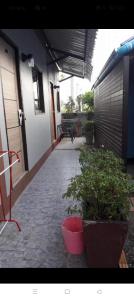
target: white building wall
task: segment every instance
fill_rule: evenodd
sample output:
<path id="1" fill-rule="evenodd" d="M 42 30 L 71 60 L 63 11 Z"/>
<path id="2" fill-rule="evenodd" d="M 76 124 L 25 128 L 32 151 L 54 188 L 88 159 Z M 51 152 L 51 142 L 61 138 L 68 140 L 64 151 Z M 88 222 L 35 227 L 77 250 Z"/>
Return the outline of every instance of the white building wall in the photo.
<path id="1" fill-rule="evenodd" d="M 7 143 L 6 126 L 5 121 L 4 112 L 3 97 L 2 92 L 1 79 L 0 81 L 0 130 L 2 142 L 2 148 L 3 150 L 7 150 L 8 146 Z M 9 176 L 10 174 L 8 170 L 6 173 L 6 182 L 7 194 L 9 194 Z M 4 168 L 8 167 L 8 158 L 6 154 L 3 158 L 4 158 Z"/>
<path id="2" fill-rule="evenodd" d="M 26 120 L 25 122 L 26 134 L 27 145 L 28 157 L 29 171 L 34 166 L 51 145 L 50 119 L 50 94 L 47 69 L 47 56 L 45 51 L 33 30 L 31 29 L 3 29 L 2 31 L 12 40 L 18 48 L 20 57 L 20 71 L 21 89 L 24 111 L 25 116 Z M 21 60 L 21 53 L 27 54 L 32 53 L 35 61 L 35 65 L 37 65 L 40 71 L 43 72 L 43 85 L 44 93 L 45 109 L 45 113 L 35 115 L 34 108 L 34 103 L 32 83 L 32 74 L 31 70 L 28 65 L 26 61 L 24 64 Z M 3 148 L 7 147 L 6 142 L 6 137 L 4 132 L 4 136 L 2 133 L 2 138 Z M 4 121 L 1 121 L 0 126 L 5 133 Z M 56 114 L 56 119 L 59 125 L 60 121 L 60 115 Z M 53 80 L 55 81 L 55 75 Z M 53 83 L 57 85 L 57 82 Z"/>
<path id="3" fill-rule="evenodd" d="M 50 88 L 50 81 L 55 85 L 59 86 L 58 77 L 58 72 L 54 72 L 55 68 L 54 65 L 50 67 L 49 66 L 48 74 L 49 90 Z M 54 97 L 55 111 L 56 127 L 56 131 L 57 137 L 59 133 L 57 129 L 57 125 L 60 125 L 61 123 L 61 112 L 58 112 L 57 109 L 57 89 L 54 89 Z M 50 100 L 50 106 L 51 104 L 51 99 Z M 51 96 L 51 95 L 49 92 L 50 98 Z"/>

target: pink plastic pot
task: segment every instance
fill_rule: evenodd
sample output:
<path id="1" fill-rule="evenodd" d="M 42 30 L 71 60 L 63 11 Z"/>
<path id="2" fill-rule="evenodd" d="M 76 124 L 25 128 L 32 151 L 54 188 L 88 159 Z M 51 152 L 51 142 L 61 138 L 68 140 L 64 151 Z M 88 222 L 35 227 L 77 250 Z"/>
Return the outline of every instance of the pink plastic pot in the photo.
<path id="1" fill-rule="evenodd" d="M 83 228 L 83 222 L 81 217 L 77 216 L 72 216 L 65 219 L 62 225 L 62 232 L 64 240 L 65 245 L 68 252 L 72 254 L 82 254 L 84 251 L 84 245 Z"/>

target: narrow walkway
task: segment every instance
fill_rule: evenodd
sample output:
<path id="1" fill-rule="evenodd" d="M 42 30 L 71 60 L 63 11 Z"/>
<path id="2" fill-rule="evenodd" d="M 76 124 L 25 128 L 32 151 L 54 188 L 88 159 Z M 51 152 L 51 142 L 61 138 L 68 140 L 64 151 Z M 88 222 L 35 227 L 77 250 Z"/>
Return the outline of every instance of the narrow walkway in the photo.
<path id="1" fill-rule="evenodd" d="M 78 137 L 80 138 L 75 138 L 73 142 L 74 143 L 72 143 L 70 138 L 64 138 L 61 143 L 57 145 L 56 150 L 79 150 L 79 149 L 82 145 L 83 144 L 85 143 L 85 138 L 83 137 Z"/>
<path id="2" fill-rule="evenodd" d="M 80 173 L 80 168 L 78 159 L 79 157 L 79 151 L 74 150 L 79 148 L 80 144 L 85 142 L 85 140 L 81 138 L 77 138 L 72 145 L 69 139 L 63 139 L 59 145 L 54 150 L 26 189 L 22 194 L 16 203 L 13 209 L 13 217 L 17 219 L 21 226 L 22 231 L 18 233 L 15 224 L 8 224 L 0 236 L 0 268 L 87 268 L 85 260 L 85 256 L 68 255 L 65 250 L 61 230 L 61 224 L 64 218 L 67 214 L 65 210 L 68 206 L 70 200 L 62 199 L 62 195 L 66 190 L 70 178 Z"/>

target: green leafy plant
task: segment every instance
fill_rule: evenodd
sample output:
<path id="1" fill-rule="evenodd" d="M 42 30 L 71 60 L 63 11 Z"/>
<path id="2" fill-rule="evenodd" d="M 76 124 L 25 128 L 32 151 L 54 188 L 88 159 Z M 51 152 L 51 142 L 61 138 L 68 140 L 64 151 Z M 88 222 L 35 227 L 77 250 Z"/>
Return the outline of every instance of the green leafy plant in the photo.
<path id="1" fill-rule="evenodd" d="M 115 155 L 112 151 L 104 149 L 98 149 L 92 148 L 94 149 L 88 149 L 85 147 L 80 150 L 80 155 L 79 160 L 81 167 L 81 171 L 83 171 L 87 168 L 91 168 L 92 167 L 96 169 L 97 170 L 104 170 L 117 172 L 125 170 L 124 169 L 124 161 L 120 158 Z"/>
<path id="2" fill-rule="evenodd" d="M 85 92 L 85 94 L 83 94 L 81 98 L 82 98 L 83 110 L 84 111 L 94 111 L 94 95 L 93 91 L 87 91 L 89 92 Z"/>
<path id="3" fill-rule="evenodd" d="M 84 125 L 85 136 L 86 138 L 86 143 L 92 145 L 93 143 L 94 128 L 94 121 L 92 120 L 87 120 Z"/>
<path id="4" fill-rule="evenodd" d="M 68 102 L 64 105 L 65 109 L 66 114 L 67 113 L 71 113 L 74 112 L 75 108 L 75 103 L 72 97 L 70 95 L 69 98 Z"/>
<path id="5" fill-rule="evenodd" d="M 81 112 L 82 100 L 82 95 L 81 94 L 77 96 L 76 101 L 78 105 L 77 111 L 80 112 Z"/>
<path id="6" fill-rule="evenodd" d="M 122 172 L 119 174 L 114 174 L 110 173 L 108 174 L 105 170 L 96 172 L 96 170 L 92 169 L 87 169 L 85 172 L 72 178 L 67 190 L 63 197 L 72 197 L 75 202 L 75 206 L 71 206 L 67 209 L 69 213 L 74 213 L 74 212 L 82 214 L 84 220 L 113 220 L 120 221 L 127 220 L 128 215 L 129 211 L 129 202 L 128 197 L 129 193 L 134 190 L 134 186 L 128 179 L 128 175 Z M 76 206 L 76 199 L 79 202 Z M 81 210 L 79 209 L 81 205 Z"/>
<path id="7" fill-rule="evenodd" d="M 127 174 L 122 171 L 123 165 L 123 161 L 115 156 L 112 151 L 104 151 L 103 149 L 95 150 L 89 151 L 88 156 L 86 151 L 82 150 L 80 156 L 80 161 L 82 168 L 82 173 L 72 178 L 66 192 L 63 196 L 63 198 L 68 198 L 72 197 L 74 201 L 74 205 L 69 206 L 68 211 L 69 214 L 76 213 L 80 213 L 84 220 L 94 220 L 123 221 L 127 220 L 129 212 L 129 196 L 134 190 L 134 184 L 130 181 L 131 177 Z"/>

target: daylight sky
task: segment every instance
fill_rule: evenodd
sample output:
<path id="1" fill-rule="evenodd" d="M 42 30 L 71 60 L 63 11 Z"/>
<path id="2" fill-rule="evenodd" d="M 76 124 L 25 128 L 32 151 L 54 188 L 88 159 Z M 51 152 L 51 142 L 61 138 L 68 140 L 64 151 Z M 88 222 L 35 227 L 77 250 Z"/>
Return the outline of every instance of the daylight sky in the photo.
<path id="1" fill-rule="evenodd" d="M 75 78 L 76 85 L 79 86 L 78 92 L 79 90 L 83 93 L 91 88 L 108 58 L 113 50 L 119 46 L 121 45 L 119 44 L 131 37 L 134 36 L 134 29 L 99 29 L 97 35 L 92 61 L 93 69 L 91 80 L 91 82 L 90 82 L 86 79 L 80 79 L 76 77 Z M 60 91 L 61 96 L 61 100 L 65 103 L 70 95 L 70 79 L 62 83 Z"/>

